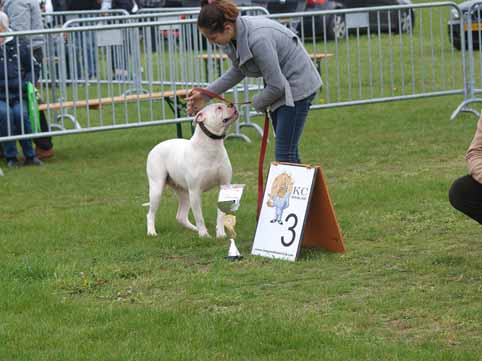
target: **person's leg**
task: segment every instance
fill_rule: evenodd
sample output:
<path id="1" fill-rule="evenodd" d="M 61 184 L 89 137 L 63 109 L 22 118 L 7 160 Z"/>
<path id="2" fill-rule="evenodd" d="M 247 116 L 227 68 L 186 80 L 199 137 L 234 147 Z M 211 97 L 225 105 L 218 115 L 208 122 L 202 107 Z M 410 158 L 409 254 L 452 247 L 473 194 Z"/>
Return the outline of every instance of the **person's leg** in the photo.
<path id="1" fill-rule="evenodd" d="M 25 99 L 23 102 L 24 111 L 23 112 L 23 119 L 22 116 L 22 108 L 20 102 L 15 102 L 12 106 L 12 111 L 15 123 L 17 126 L 18 134 L 20 134 L 22 130 L 22 126 L 21 125 L 23 121 L 23 134 L 28 134 L 32 133 L 30 122 L 27 111 L 26 107 L 27 103 Z M 19 141 L 21 145 L 24 155 L 26 159 L 32 159 L 36 156 L 33 148 L 32 139 L 24 139 Z"/>
<path id="2" fill-rule="evenodd" d="M 97 53 L 96 44 L 95 33 L 91 31 L 87 35 L 88 51 L 87 55 L 88 59 L 88 71 L 89 79 L 92 79 L 93 77 L 97 77 Z"/>
<path id="3" fill-rule="evenodd" d="M 471 175 L 467 175 L 455 180 L 449 191 L 449 201 L 453 207 L 479 223 L 482 224 L 482 184 L 478 183 Z"/>
<path id="4" fill-rule="evenodd" d="M 281 162 L 300 163 L 298 146 L 310 106 L 315 94 L 296 102 L 294 107 L 283 106 L 271 113 L 274 128 L 276 137 L 275 144 L 275 160 Z"/>
<path id="5" fill-rule="evenodd" d="M 0 136 L 4 137 L 16 134 L 16 129 L 14 120 L 12 112 L 10 108 L 5 101 L 0 101 Z M 3 153 L 5 158 L 7 162 L 10 160 L 17 158 L 17 150 L 15 141 L 7 141 L 2 143 Z"/>

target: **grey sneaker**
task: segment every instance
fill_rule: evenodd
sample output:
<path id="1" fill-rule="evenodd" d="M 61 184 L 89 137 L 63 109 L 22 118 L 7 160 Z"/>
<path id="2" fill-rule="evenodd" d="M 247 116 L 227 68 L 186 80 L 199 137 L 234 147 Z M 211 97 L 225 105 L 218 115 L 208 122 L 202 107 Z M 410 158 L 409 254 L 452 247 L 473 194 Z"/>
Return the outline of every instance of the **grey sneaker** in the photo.
<path id="1" fill-rule="evenodd" d="M 13 159 L 8 159 L 7 162 L 7 167 L 10 168 L 16 168 L 20 167 L 20 163 L 19 162 L 16 158 L 11 158 Z"/>
<path id="2" fill-rule="evenodd" d="M 24 162 L 24 166 L 40 166 L 44 163 L 38 159 L 39 158 L 35 156 L 35 157 L 30 158 L 26 158 Z"/>

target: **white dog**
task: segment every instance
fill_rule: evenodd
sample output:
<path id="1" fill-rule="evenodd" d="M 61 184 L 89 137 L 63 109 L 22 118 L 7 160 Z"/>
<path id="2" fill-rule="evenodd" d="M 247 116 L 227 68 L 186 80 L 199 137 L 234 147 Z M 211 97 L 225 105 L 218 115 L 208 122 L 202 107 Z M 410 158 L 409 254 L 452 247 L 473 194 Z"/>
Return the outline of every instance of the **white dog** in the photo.
<path id="1" fill-rule="evenodd" d="M 147 174 L 149 182 L 149 210 L 147 214 L 147 234 L 153 236 L 157 235 L 155 227 L 155 218 L 165 184 L 172 187 L 177 194 L 179 202 L 176 218 L 179 223 L 187 228 L 198 232 L 200 237 L 209 237 L 202 214 L 201 199 L 201 193 L 221 184 L 230 184 L 232 175 L 232 167 L 225 148 L 223 139 L 229 126 L 239 117 L 235 106 L 218 103 L 207 106 L 195 116 L 196 129 L 190 140 L 182 139 L 173 139 L 162 142 L 155 146 L 150 152 L 147 159 Z M 226 237 L 223 222 L 223 213 L 218 209 L 217 217 L 216 234 L 217 238 Z M 189 222 L 188 216 L 190 207 L 192 209 L 196 226 Z"/>

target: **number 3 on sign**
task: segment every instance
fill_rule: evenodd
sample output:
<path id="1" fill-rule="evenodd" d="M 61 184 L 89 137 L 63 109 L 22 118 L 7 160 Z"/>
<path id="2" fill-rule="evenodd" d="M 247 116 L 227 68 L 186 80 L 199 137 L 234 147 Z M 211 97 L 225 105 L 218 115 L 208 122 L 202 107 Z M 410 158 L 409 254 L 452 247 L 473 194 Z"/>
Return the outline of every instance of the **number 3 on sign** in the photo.
<path id="1" fill-rule="evenodd" d="M 285 222 L 289 223 L 288 222 L 292 219 L 294 219 L 293 221 L 293 225 L 289 227 L 288 226 L 288 231 L 290 231 L 291 235 L 291 240 L 287 242 L 284 237 L 285 236 L 281 236 L 281 243 L 286 247 L 288 247 L 292 245 L 296 238 L 296 234 L 295 229 L 298 223 L 298 217 L 293 212 L 286 217 Z"/>

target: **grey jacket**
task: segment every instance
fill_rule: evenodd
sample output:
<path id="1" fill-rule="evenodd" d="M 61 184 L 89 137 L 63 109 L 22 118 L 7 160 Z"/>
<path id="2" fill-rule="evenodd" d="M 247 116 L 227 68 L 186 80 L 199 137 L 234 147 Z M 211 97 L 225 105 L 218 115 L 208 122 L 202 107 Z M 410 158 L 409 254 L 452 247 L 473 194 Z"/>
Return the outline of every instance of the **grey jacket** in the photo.
<path id="1" fill-rule="evenodd" d="M 208 90 L 220 94 L 237 84 L 245 77 L 262 77 L 265 83 L 265 87 L 260 93 L 253 97 L 252 104 L 257 111 L 262 112 L 268 108 L 272 111 L 283 105 L 294 106 L 294 102 L 303 99 L 316 92 L 322 85 L 321 78 L 309 55 L 298 37 L 286 27 L 276 21 L 259 16 L 241 16 L 236 19 L 236 47 L 231 43 L 220 47 L 232 62 L 232 67 L 216 81 L 209 86 Z"/>
<path id="2" fill-rule="evenodd" d="M 39 0 L 5 0 L 3 11 L 8 15 L 10 23 L 10 28 L 14 31 L 19 31 L 42 30 L 43 28 L 42 17 L 41 19 Z M 32 36 L 32 47 L 34 48 L 41 47 L 43 43 L 43 36 Z M 27 38 L 29 44 L 30 46 L 30 42 Z"/>

